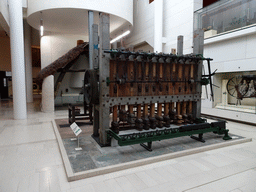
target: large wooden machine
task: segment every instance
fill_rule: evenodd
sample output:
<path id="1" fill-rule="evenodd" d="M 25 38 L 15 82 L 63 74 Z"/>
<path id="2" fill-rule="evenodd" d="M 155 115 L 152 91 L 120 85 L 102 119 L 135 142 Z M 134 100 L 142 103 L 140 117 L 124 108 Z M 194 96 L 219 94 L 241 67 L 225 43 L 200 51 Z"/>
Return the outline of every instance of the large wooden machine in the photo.
<path id="1" fill-rule="evenodd" d="M 102 13 L 100 14 L 99 35 L 99 43 L 98 40 L 97 26 L 93 25 L 96 38 L 92 41 L 95 50 L 92 55 L 94 59 L 93 69 L 87 70 L 85 74 L 84 86 L 84 90 L 86 102 L 92 104 L 93 108 L 93 126 L 94 131 L 93 136 L 97 138 L 101 146 L 105 146 L 110 144 L 112 140 L 117 140 L 119 145 L 123 145 L 140 144 L 147 149 L 151 150 L 152 141 L 160 140 L 183 136 L 190 136 L 198 134 L 200 137 L 192 137 L 198 140 L 204 142 L 202 135 L 207 132 L 212 132 L 218 134 L 224 134 L 223 139 L 231 139 L 228 135 L 228 131 L 225 125 L 225 121 L 218 121 L 210 124 L 200 117 L 201 109 L 201 86 L 209 83 L 211 78 L 210 69 L 208 78 L 203 78 L 202 73 L 202 63 L 204 59 L 209 63 L 211 59 L 202 57 L 203 49 L 203 31 L 196 31 L 194 35 L 194 40 L 193 53 L 188 55 L 183 55 L 183 37 L 179 35 L 178 40 L 177 54 L 151 53 L 134 52 L 115 50 L 110 50 L 109 21 L 109 15 Z"/>

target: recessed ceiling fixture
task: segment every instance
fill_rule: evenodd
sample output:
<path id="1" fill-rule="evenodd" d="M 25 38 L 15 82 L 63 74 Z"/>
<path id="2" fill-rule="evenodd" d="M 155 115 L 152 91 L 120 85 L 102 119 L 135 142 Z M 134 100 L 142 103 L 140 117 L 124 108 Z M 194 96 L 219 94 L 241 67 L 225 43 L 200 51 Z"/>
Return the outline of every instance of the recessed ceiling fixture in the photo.
<path id="1" fill-rule="evenodd" d="M 40 26 L 40 33 L 41 37 L 42 37 L 44 33 L 44 29 L 42 16 L 42 12 L 39 13 L 41 13 Z"/>
<path id="2" fill-rule="evenodd" d="M 127 31 L 115 38 L 110 41 L 111 44 L 124 37 L 128 35 L 129 33 L 130 35 L 130 30 Z"/>

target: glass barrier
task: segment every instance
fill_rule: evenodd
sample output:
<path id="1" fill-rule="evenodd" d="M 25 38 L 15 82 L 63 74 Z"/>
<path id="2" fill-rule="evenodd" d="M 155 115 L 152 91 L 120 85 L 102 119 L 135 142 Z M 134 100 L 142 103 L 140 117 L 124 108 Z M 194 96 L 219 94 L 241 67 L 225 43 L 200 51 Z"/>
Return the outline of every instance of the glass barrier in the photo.
<path id="1" fill-rule="evenodd" d="M 234 111 L 247 113 L 251 113 L 256 114 L 256 72 L 231 72 L 229 73 L 219 73 L 213 76 L 213 80 L 214 88 L 213 86 L 214 96 L 214 107 L 218 109 L 222 109 Z"/>
<path id="2" fill-rule="evenodd" d="M 211 5 L 201 9 L 195 12 L 194 29 L 203 29 L 205 32 L 205 39 L 219 34 L 255 24 L 256 22 L 256 0 L 223 0 L 215 3 Z"/>

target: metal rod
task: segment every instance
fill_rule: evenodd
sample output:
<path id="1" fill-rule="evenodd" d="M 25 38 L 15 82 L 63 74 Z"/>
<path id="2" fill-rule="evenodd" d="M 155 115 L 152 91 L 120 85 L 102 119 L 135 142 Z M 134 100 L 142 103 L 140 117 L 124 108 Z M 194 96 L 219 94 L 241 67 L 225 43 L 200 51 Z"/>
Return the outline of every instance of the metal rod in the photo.
<path id="1" fill-rule="evenodd" d="M 94 22 L 94 15 L 93 11 L 88 11 L 88 23 L 89 39 L 89 65 L 90 69 L 93 69 L 93 28 L 92 26 Z"/>
<path id="2" fill-rule="evenodd" d="M 213 102 L 214 100 L 213 93 L 212 80 L 210 75 L 209 77 L 210 82 L 211 96 Z M 208 68 L 209 76 L 211 73 L 211 71 L 210 62 L 211 61 L 207 60 Z"/>
<path id="3" fill-rule="evenodd" d="M 158 81 L 157 80 L 153 81 L 155 80 L 147 81 L 141 81 L 138 80 L 134 81 L 125 81 L 125 83 L 158 83 Z M 188 81 L 182 80 L 161 80 L 161 82 L 186 82 Z M 118 83 L 121 81 L 110 81 L 107 83 Z M 200 81 L 193 81 L 196 82 L 202 82 Z"/>

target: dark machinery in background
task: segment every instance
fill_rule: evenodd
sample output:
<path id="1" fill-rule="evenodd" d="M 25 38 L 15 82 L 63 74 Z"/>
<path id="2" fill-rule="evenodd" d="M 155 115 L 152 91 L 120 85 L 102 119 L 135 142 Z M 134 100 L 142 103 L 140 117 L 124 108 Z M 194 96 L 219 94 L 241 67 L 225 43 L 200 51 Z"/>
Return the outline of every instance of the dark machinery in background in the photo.
<path id="1" fill-rule="evenodd" d="M 199 141 L 204 142 L 203 137 L 203 133 L 212 132 L 216 134 L 224 134 L 223 139 L 227 140 L 232 138 L 228 136 L 228 131 L 225 125 L 225 121 L 220 121 L 207 124 L 206 120 L 201 118 L 201 93 L 202 85 L 210 84 L 211 92 L 211 96 L 213 99 L 212 83 L 211 78 L 215 72 L 211 74 L 210 65 L 211 58 L 203 58 L 203 31 L 199 30 L 194 33 L 194 38 L 193 53 L 188 55 L 183 55 L 183 37 L 179 35 L 177 50 L 178 54 L 150 53 L 131 52 L 127 51 L 110 50 L 109 19 L 109 14 L 100 13 L 100 18 L 99 31 L 98 25 L 94 24 L 92 26 L 93 35 L 89 42 L 93 44 L 93 50 L 88 52 L 88 43 L 82 43 L 54 62 L 42 70 L 37 77 L 37 82 L 42 82 L 44 78 L 57 72 L 61 72 L 55 84 L 55 96 L 66 72 L 80 72 L 85 71 L 83 92 L 84 94 L 84 114 L 80 114 L 80 110 L 74 105 L 69 105 L 69 122 L 71 123 L 82 118 L 93 120 L 93 136 L 98 143 L 102 146 L 109 146 L 112 141 L 116 140 L 120 146 L 126 145 L 139 144 L 151 152 L 152 141 L 167 139 L 184 136 L 190 136 Z M 79 55 L 85 52 L 89 53 L 89 57 L 93 62 L 89 69 L 75 70 L 70 69 Z M 202 75 L 203 60 L 207 60 L 209 75 Z M 242 87 L 241 82 L 234 87 L 237 90 Z M 250 77 L 248 77 L 243 81 L 248 82 Z M 198 137 L 192 136 L 198 134 Z"/>
<path id="2" fill-rule="evenodd" d="M 241 104 L 241 100 L 245 98 L 255 98 L 256 96 L 256 75 L 241 75 L 239 76 L 235 76 L 229 80 L 226 87 L 229 94 L 237 99 L 237 103 Z"/>
<path id="3" fill-rule="evenodd" d="M 57 95 L 59 91 L 60 86 L 66 74 L 71 72 L 74 73 L 82 72 L 86 72 L 87 69 L 71 69 L 72 66 L 75 65 L 80 55 L 85 54 L 88 59 L 89 55 L 89 46 L 88 42 L 84 42 L 83 40 L 78 40 L 77 42 L 77 46 L 68 51 L 68 52 L 41 70 L 35 79 L 35 82 L 39 85 L 43 84 L 42 83 L 44 78 L 48 77 L 49 75 L 53 75 L 58 72 L 59 72 L 59 74 L 54 86 L 54 97 L 56 98 Z M 68 109 L 69 119 L 69 123 L 71 124 L 77 120 L 85 120 L 89 119 L 92 124 L 92 105 L 86 99 L 86 97 L 84 97 L 83 108 L 84 106 L 84 113 L 81 112 L 81 110 L 79 106 L 81 104 L 69 104 Z M 82 90 L 81 94 L 85 95 Z M 84 91 L 84 86 L 83 89 Z"/>
<path id="4" fill-rule="evenodd" d="M 201 86 L 210 83 L 212 92 L 210 64 L 210 59 L 202 58 L 203 46 L 203 31 L 198 31 L 194 33 L 194 54 L 183 55 L 183 36 L 178 36 L 178 54 L 165 54 L 130 52 L 126 51 L 110 50 L 109 31 L 109 15 L 101 13 L 100 17 L 99 44 L 99 62 L 94 64 L 94 69 L 88 70 L 85 75 L 85 96 L 87 101 L 93 105 L 93 110 L 94 118 L 93 122 L 94 130 L 93 136 L 98 139 L 99 145 L 104 146 L 109 145 L 112 139 L 117 140 L 119 145 L 125 145 L 140 144 L 148 150 L 151 150 L 152 141 L 160 140 L 183 136 L 191 136 L 198 133 L 199 137 L 191 137 L 203 142 L 203 134 L 207 132 L 212 132 L 218 134 L 224 134 L 223 140 L 231 139 L 228 135 L 228 131 L 225 125 L 225 121 L 208 123 L 200 117 L 201 109 Z M 205 59 L 208 63 L 209 74 L 202 76 L 202 63 Z"/>

